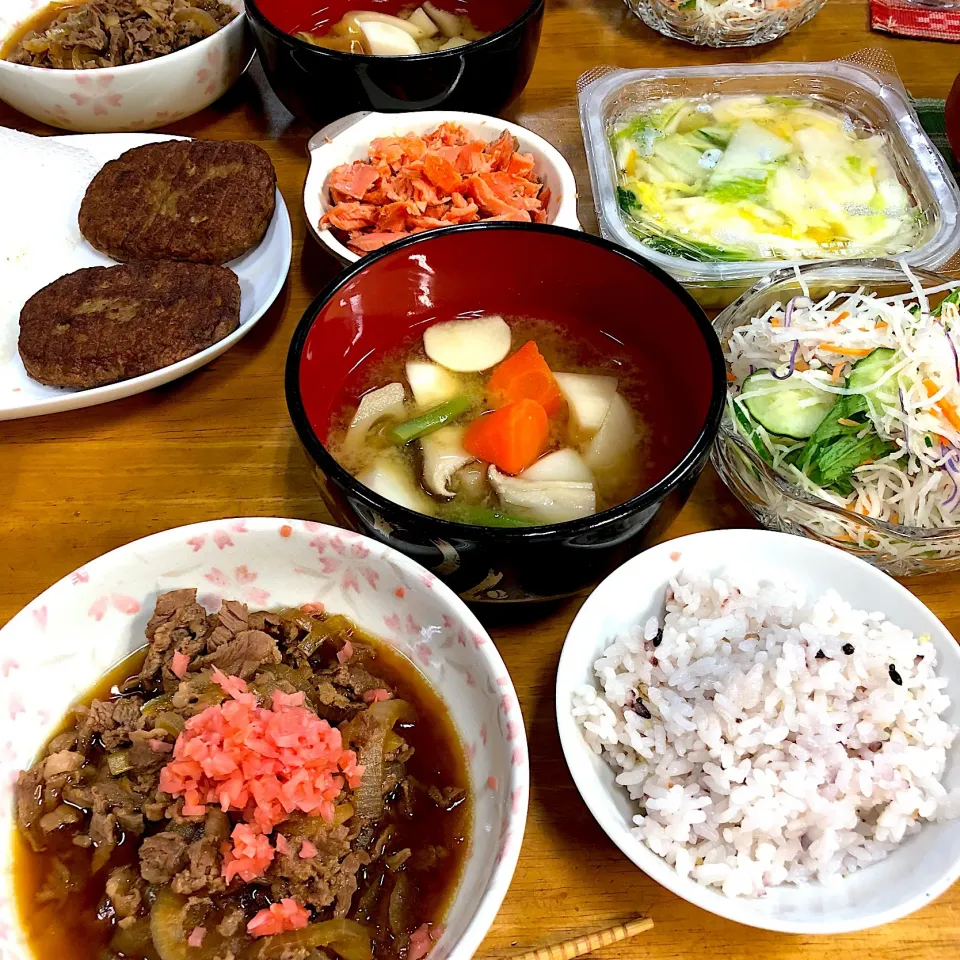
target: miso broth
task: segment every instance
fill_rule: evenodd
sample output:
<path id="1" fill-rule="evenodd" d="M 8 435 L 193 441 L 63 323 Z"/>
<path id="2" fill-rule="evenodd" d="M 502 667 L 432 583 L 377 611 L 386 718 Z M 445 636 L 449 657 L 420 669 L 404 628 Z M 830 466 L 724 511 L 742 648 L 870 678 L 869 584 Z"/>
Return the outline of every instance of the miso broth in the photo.
<path id="1" fill-rule="evenodd" d="M 325 445 L 343 467 L 372 490 L 409 508 L 446 520 L 490 526 L 519 527 L 577 519 L 613 507 L 641 493 L 671 471 L 689 447 L 696 430 L 692 417 L 671 406 L 669 377 L 653 360 L 585 323 L 565 319 L 563 326 L 530 317 L 506 317 L 510 347 L 502 360 L 482 370 L 450 370 L 428 354 L 422 330 L 410 335 L 395 348 L 367 360 L 344 387 L 339 415 L 332 421 Z M 521 350 L 538 366 L 535 381 L 551 374 L 561 388 L 562 402 L 546 417 L 547 429 L 532 461 L 529 452 L 510 469 L 468 450 L 475 422 L 511 406 L 489 386 L 501 380 L 500 367 L 510 364 Z M 408 425 L 444 405 L 419 403 L 409 376 L 409 363 L 440 367 L 440 380 L 456 382 L 453 415 L 436 428 L 405 442 Z M 364 397 L 372 397 L 388 385 L 401 385 L 403 401 L 373 421 L 360 439 L 351 428 Z M 606 413 L 585 428 L 579 416 L 582 399 L 572 387 L 586 388 L 587 404 L 610 403 Z M 619 415 L 620 434 L 607 441 L 602 456 L 594 456 L 597 437 Z M 464 352 L 466 364 L 490 346 L 479 341 Z M 454 451 L 443 461 L 444 450 Z"/>

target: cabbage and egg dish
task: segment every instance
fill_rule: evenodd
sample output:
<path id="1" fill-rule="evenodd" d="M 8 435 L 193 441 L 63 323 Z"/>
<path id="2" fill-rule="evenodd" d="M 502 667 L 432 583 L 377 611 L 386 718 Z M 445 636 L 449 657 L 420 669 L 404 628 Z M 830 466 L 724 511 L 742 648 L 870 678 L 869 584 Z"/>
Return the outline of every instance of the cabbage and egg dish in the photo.
<path id="1" fill-rule="evenodd" d="M 882 135 L 863 130 L 847 116 L 814 99 L 756 95 L 670 99 L 619 121 L 610 133 L 618 175 L 617 200 L 626 226 L 647 246 L 670 255 L 701 261 L 727 261 L 897 255 L 915 246 L 921 231 L 922 215 L 898 177 L 890 149 Z"/>

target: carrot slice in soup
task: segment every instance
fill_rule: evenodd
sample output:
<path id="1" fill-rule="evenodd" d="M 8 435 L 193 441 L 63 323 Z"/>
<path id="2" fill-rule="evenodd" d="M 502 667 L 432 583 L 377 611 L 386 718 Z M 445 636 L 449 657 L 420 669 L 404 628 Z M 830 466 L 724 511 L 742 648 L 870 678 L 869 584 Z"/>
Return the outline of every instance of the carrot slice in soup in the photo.
<path id="1" fill-rule="evenodd" d="M 487 395 L 493 407 L 502 407 L 521 399 L 529 399 L 538 402 L 550 417 L 559 413 L 563 405 L 563 397 L 556 380 L 534 341 L 529 341 L 495 368 L 488 382 Z"/>
<path id="2" fill-rule="evenodd" d="M 549 422 L 545 409 L 532 399 L 521 399 L 499 409 L 481 416 L 469 424 L 464 434 L 463 445 L 467 452 L 478 459 L 493 464 L 508 474 L 517 474 L 533 463 L 546 449 L 549 437 Z"/>

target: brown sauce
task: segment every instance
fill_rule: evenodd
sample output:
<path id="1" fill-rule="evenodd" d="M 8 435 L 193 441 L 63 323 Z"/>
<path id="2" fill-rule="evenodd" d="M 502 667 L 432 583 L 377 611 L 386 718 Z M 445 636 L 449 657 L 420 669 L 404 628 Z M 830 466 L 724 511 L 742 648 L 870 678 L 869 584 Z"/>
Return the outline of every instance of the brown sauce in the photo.
<path id="1" fill-rule="evenodd" d="M 0 46 L 0 59 L 7 60 L 12 59 L 23 39 L 33 32 L 41 33 L 47 30 L 53 22 L 61 13 L 90 1 L 88 0 L 78 0 L 74 4 L 66 5 L 53 3 L 41 8 L 27 18 L 9 35 L 5 38 Z"/>
<path id="2" fill-rule="evenodd" d="M 413 705 L 418 719 L 413 724 L 399 723 L 394 728 L 416 752 L 406 763 L 406 773 L 426 785 L 458 785 L 468 789 L 466 799 L 446 812 L 419 804 L 410 818 L 397 817 L 391 820 L 395 827 L 388 849 L 443 847 L 450 853 L 431 869 L 416 873 L 416 923 L 441 923 L 458 886 L 469 845 L 472 825 L 472 804 L 466 754 L 447 707 L 419 671 L 406 657 L 353 627 L 356 661 L 394 690 L 397 697 Z M 122 838 L 104 869 L 90 876 L 91 851 L 72 845 L 70 831 L 62 830 L 50 836 L 47 851 L 35 852 L 17 830 L 13 842 L 13 880 L 19 918 L 35 960 L 107 960 L 128 955 L 108 948 L 117 927 L 109 909 L 105 909 L 105 881 L 112 868 L 135 862 L 141 837 Z M 137 675 L 145 658 L 145 646 L 115 666 L 76 703 L 88 705 L 94 700 L 114 699 L 126 680 Z M 365 923 L 373 919 L 358 909 L 364 891 L 376 881 L 377 862 L 358 873 L 359 883 L 348 918 Z M 49 890 L 62 863 L 67 865 L 72 876 L 79 879 L 65 898 L 50 899 Z M 392 942 L 374 939 L 374 960 L 402 960 L 406 952 L 404 942 Z M 259 908 L 270 903 L 264 895 L 245 895 L 248 902 Z M 51 739 L 76 725 L 69 714 Z M 160 960 L 151 950 L 129 956 Z M 222 895 L 235 903 L 237 895 Z"/>

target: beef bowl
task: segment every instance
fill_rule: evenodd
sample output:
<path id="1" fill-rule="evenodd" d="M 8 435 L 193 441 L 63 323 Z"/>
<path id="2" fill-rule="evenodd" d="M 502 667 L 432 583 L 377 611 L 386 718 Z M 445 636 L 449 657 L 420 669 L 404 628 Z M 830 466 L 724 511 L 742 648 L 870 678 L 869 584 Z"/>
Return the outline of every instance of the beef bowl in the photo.
<path id="1" fill-rule="evenodd" d="M 197 113 L 223 96 L 243 74 L 253 57 L 253 43 L 246 25 L 243 0 L 203 0 L 192 5 L 184 0 L 168 0 L 150 12 L 131 0 L 111 0 L 85 8 L 84 2 L 45 3 L 40 0 L 5 0 L 0 11 L 0 99 L 35 120 L 73 132 L 88 133 L 145 131 L 165 126 Z M 113 19 L 121 19 L 122 27 L 106 27 Z"/>
<path id="2" fill-rule="evenodd" d="M 339 960 L 470 960 L 480 944 L 510 883 L 524 833 L 529 777 L 523 721 L 509 676 L 493 643 L 465 604 L 424 569 L 381 544 L 340 529 L 294 519 L 250 518 L 209 521 L 156 534 L 95 559 L 44 592 L 0 631 L 3 653 L 0 677 L 0 931 L 4 960 L 180 960 L 222 957 L 275 958 L 314 955 Z"/>
<path id="3" fill-rule="evenodd" d="M 717 434 L 726 383 L 720 347 L 703 312 L 678 283 L 643 259 L 607 241 L 551 225 L 490 222 L 435 230 L 396 242 L 349 268 L 318 297 L 304 315 L 291 343 L 286 372 L 287 404 L 325 501 L 337 521 L 391 546 L 426 566 L 469 602 L 496 603 L 551 600 L 584 591 L 660 534 L 679 512 Z"/>
<path id="4" fill-rule="evenodd" d="M 521 93 L 529 78 L 538 49 L 545 0 L 444 0 L 419 6 L 410 0 L 331 0 L 322 4 L 306 0 L 247 0 L 247 13 L 261 61 L 272 88 L 286 107 L 300 118 L 318 126 L 363 109 L 384 112 L 445 109 L 496 114 Z M 431 35 L 416 42 L 397 33 L 395 14 L 426 25 L 420 31 Z M 391 20 L 380 24 L 389 36 L 372 35 L 372 45 L 353 18 L 377 17 Z M 442 30 L 427 17 L 426 8 L 444 26 Z"/>

